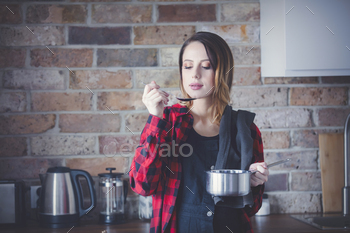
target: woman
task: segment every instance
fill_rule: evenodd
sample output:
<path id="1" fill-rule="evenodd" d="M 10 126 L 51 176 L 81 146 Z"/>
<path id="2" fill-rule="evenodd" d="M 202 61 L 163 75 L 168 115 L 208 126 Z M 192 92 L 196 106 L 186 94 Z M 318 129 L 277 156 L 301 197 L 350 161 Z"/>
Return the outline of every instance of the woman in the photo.
<path id="1" fill-rule="evenodd" d="M 179 57 L 180 81 L 180 89 L 185 97 L 200 98 L 192 101 L 165 107 L 169 100 L 169 94 L 159 90 L 160 86 L 153 81 L 145 86 L 142 100 L 149 112 L 148 120 L 141 134 L 140 143 L 136 150 L 129 173 L 131 188 L 137 193 L 144 196 L 152 195 L 153 214 L 150 228 L 150 232 L 169 232 L 173 233 L 198 232 L 253 232 L 249 218 L 257 212 L 261 205 L 264 188 L 264 184 L 268 179 L 268 171 L 263 156 L 263 150 L 260 132 L 253 122 L 255 114 L 245 111 L 233 111 L 229 105 L 234 63 L 231 51 L 227 44 L 222 38 L 215 34 L 207 32 L 198 32 L 186 41 L 181 48 Z M 241 197 L 213 197 L 205 191 L 205 171 L 212 169 L 225 169 L 232 169 L 259 170 L 251 176 L 251 191 L 248 195 Z"/>

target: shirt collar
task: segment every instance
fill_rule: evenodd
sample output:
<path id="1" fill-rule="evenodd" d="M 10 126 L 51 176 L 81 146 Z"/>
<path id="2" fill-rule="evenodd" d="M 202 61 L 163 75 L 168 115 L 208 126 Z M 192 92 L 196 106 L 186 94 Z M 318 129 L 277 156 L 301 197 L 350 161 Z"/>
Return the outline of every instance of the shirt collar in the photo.
<path id="1" fill-rule="evenodd" d="M 174 105 L 173 106 L 173 110 L 175 114 L 175 118 L 176 117 L 188 114 L 192 116 L 190 112 L 189 114 L 189 109 L 185 106 L 182 105 L 178 103 Z"/>

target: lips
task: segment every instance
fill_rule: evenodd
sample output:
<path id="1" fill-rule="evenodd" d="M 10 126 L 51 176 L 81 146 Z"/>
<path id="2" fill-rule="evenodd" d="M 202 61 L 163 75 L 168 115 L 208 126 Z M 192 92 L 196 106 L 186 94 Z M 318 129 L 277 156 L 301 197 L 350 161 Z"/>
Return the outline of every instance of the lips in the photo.
<path id="1" fill-rule="evenodd" d="M 196 90 L 200 89 L 203 85 L 202 85 L 198 83 L 191 83 L 190 86 L 192 90 Z"/>
<path id="2" fill-rule="evenodd" d="M 188 86 L 195 86 L 202 87 L 204 85 L 197 83 L 192 83 Z"/>

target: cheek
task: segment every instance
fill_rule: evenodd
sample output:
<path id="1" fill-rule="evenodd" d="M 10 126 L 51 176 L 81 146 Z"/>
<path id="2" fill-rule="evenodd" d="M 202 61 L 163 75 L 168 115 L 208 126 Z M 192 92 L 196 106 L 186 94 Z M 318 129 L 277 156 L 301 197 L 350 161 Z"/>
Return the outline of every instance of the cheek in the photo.
<path id="1" fill-rule="evenodd" d="M 213 86 L 215 82 L 215 76 L 214 72 L 210 72 L 209 78 L 210 80 L 210 82 Z"/>
<path id="2" fill-rule="evenodd" d="M 184 71 L 186 72 L 182 72 L 182 75 L 183 83 L 190 83 L 191 81 L 190 74 L 189 76 L 188 72 Z"/>
<path id="3" fill-rule="evenodd" d="M 186 74 L 183 72 L 182 75 L 182 84 L 184 89 L 187 90 L 187 88 L 189 84 L 189 80 Z"/>

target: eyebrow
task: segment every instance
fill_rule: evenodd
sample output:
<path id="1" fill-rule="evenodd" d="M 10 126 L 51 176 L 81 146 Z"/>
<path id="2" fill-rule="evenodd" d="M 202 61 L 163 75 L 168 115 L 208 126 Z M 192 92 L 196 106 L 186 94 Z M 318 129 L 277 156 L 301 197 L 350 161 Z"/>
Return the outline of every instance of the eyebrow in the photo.
<path id="1" fill-rule="evenodd" d="M 193 62 L 193 61 L 194 60 L 186 59 L 182 62 L 188 61 Z M 209 59 L 204 59 L 199 62 L 208 61 L 209 61 Z"/>

